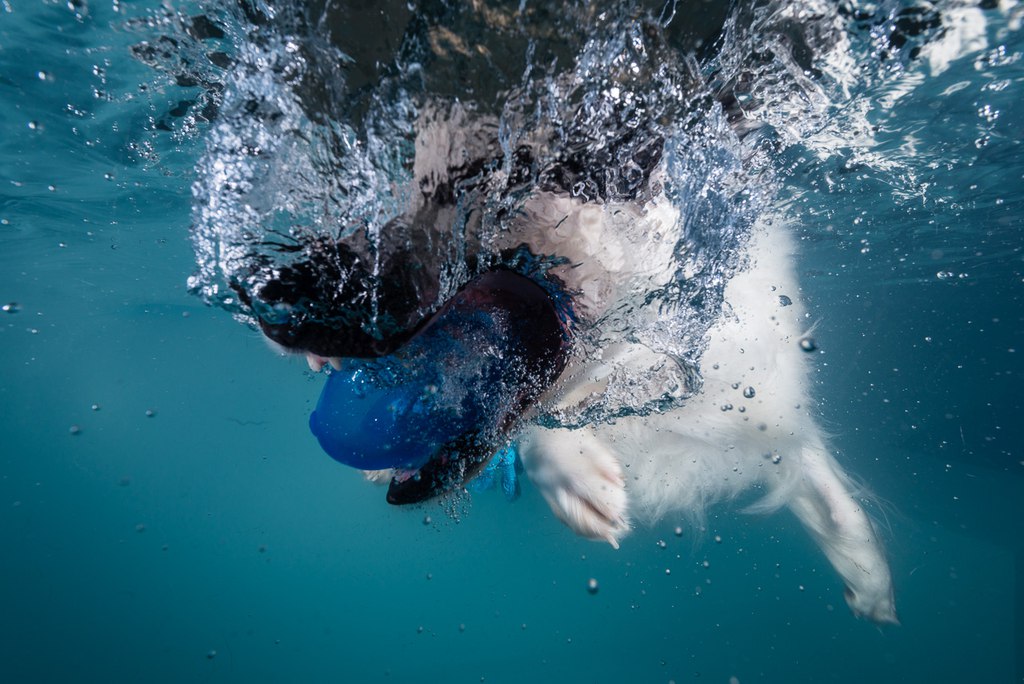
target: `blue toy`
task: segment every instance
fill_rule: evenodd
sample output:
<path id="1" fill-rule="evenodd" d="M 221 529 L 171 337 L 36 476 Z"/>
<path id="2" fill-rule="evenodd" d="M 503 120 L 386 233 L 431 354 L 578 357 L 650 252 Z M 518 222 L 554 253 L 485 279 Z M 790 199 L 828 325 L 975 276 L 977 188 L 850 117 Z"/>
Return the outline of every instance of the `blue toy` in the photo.
<path id="1" fill-rule="evenodd" d="M 547 293 L 532 280 L 508 271 L 491 271 L 472 280 L 395 353 L 375 359 L 345 359 L 341 369 L 331 373 L 308 424 L 322 447 L 336 461 L 363 470 L 396 469 L 396 476 L 389 487 L 388 502 L 398 504 L 413 503 L 465 484 L 482 471 L 501 446 L 523 410 L 564 366 L 564 339 L 561 324 Z M 500 480 L 507 496 L 516 496 L 515 449 L 504 452 L 487 475 L 488 481 Z"/>
<path id="2" fill-rule="evenodd" d="M 487 314 L 478 312 L 469 316 L 449 315 L 430 330 L 393 355 L 372 360 L 345 358 L 341 369 L 330 374 L 310 421 L 310 428 L 328 454 L 340 463 L 364 470 L 420 468 L 452 437 L 477 429 L 494 429 L 493 420 L 488 422 L 484 404 L 499 404 L 504 398 L 501 383 L 504 359 L 500 353 L 501 340 L 493 338 L 494 327 Z M 481 358 L 472 347 L 485 345 L 494 351 L 490 358 Z"/>

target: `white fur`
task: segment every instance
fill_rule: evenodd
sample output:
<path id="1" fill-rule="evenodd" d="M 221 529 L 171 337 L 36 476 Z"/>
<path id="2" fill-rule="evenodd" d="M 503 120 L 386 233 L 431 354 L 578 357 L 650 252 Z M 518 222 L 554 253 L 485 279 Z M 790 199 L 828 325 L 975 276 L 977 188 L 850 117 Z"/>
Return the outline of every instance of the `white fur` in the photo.
<path id="1" fill-rule="evenodd" d="M 855 497 L 858 490 L 829 453 L 825 439 L 810 410 L 808 392 L 808 358 L 799 343 L 807 327 L 793 268 L 792 241 L 787 229 L 777 226 L 758 228 L 748 245 L 750 267 L 728 282 L 722 316 L 711 331 L 709 345 L 701 360 L 704 388 L 677 410 L 645 417 L 631 417 L 574 430 L 528 427 L 520 437 L 521 454 L 527 472 L 559 518 L 577 533 L 618 546 L 631 518 L 653 521 L 669 513 L 681 513 L 697 524 L 708 505 L 729 500 L 752 488 L 765 493 L 749 510 L 768 511 L 789 505 L 847 584 L 847 600 L 854 613 L 878 622 L 896 622 L 890 573 L 872 524 Z M 592 215 L 572 226 L 579 231 L 552 250 L 580 265 L 558 273 L 572 288 L 588 294 L 584 304 L 593 309 L 611 304 L 616 298 L 611 290 L 636 281 L 634 263 L 642 261 L 641 276 L 659 263 L 658 256 L 615 244 L 620 231 L 604 229 Z M 626 344 L 568 370 L 546 400 L 569 407 L 602 390 L 611 366 L 624 363 L 648 364 L 653 353 Z M 646 215 L 633 214 L 634 230 L 665 232 L 670 218 L 662 207 Z M 551 235 L 538 230 L 537 248 L 555 247 Z M 590 206 L 586 211 L 613 212 L 613 208 Z M 753 398 L 743 396 L 747 387 L 755 389 Z M 620 237 L 635 246 L 645 242 Z M 793 302 L 784 307 L 781 295 Z"/>
<path id="2" fill-rule="evenodd" d="M 654 521 L 671 512 L 700 525 L 707 507 L 754 489 L 764 494 L 746 510 L 765 513 L 787 505 L 801 521 L 847 584 L 846 599 L 854 613 L 880 623 L 896 623 L 890 571 L 870 520 L 857 500 L 858 489 L 830 454 L 810 406 L 808 356 L 799 345 L 808 328 L 793 265 L 793 244 L 788 229 L 779 223 L 757 227 L 746 246 L 749 265 L 726 285 L 725 304 L 701 360 L 704 388 L 675 411 L 573 429 L 553 429 L 530 425 L 517 436 L 525 469 L 558 518 L 584 537 L 606 541 L 617 548 L 633 520 Z M 592 323 L 668 281 L 680 235 L 679 211 L 662 195 L 640 203 L 582 203 L 563 194 L 537 191 L 523 206 L 506 230 L 490 239 L 497 249 L 526 243 L 534 254 L 557 255 L 568 262 L 551 269 L 573 295 L 574 311 L 583 319 Z M 470 117 L 457 103 L 444 110 L 429 109 L 420 118 L 416 145 L 414 211 L 449 170 L 487 151 L 495 121 Z M 664 356 L 638 342 L 619 342 L 590 356 L 578 354 L 538 404 L 549 410 L 573 410 L 601 395 L 620 368 L 647 373 L 664 366 Z M 384 482 L 391 471 L 367 474 L 370 480 Z M 450 222 L 436 218 L 441 241 Z M 755 389 L 752 398 L 743 396 L 747 387 Z"/>

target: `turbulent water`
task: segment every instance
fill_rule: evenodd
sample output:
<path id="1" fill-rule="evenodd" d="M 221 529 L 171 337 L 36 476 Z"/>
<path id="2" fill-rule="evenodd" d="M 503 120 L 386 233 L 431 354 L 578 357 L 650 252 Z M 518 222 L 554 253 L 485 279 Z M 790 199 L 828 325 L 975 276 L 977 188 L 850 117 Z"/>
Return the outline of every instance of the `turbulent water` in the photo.
<path id="1" fill-rule="evenodd" d="M 646 178 L 642 166 L 665 154 L 671 174 L 664 191 L 684 212 L 675 264 L 664 269 L 674 276 L 598 321 L 578 321 L 577 332 L 584 341 L 643 335 L 649 345 L 669 353 L 695 378 L 701 338 L 720 305 L 723 283 L 737 264 L 735 254 L 757 211 L 765 205 L 758 185 L 751 186 L 739 156 L 746 155 L 704 83 L 698 62 L 669 44 L 668 17 L 656 17 L 637 7 L 607 6 L 436 6 L 410 15 L 402 4 L 383 9 L 394 42 L 391 54 L 376 55 L 375 75 L 361 73 L 366 51 L 383 50 L 376 41 L 357 40 L 358 25 L 374 15 L 301 3 L 241 10 L 232 5 L 204 7 L 202 16 L 182 13 L 155 17 L 146 29 L 167 33 L 137 46 L 136 55 L 171 74 L 176 81 L 201 84 L 191 106 L 177 108 L 179 135 L 201 135 L 205 149 L 193 191 L 196 200 L 194 238 L 199 270 L 190 283 L 196 292 L 251 322 L 259 314 L 239 301 L 235 291 L 255 292 L 266 269 L 256 271 L 254 264 L 286 265 L 305 256 L 298 245 L 315 237 L 357 241 L 371 264 L 410 203 L 415 129 L 423 111 L 455 99 L 477 119 L 493 119 L 501 153 L 485 161 L 504 178 L 466 191 L 451 222 L 456 239 L 483 245 L 496 243 L 529 198 L 531 186 L 547 182 L 553 175 L 577 197 L 594 201 L 634 197 Z M 437 302 L 443 301 L 475 271 L 503 262 L 499 250 L 471 250 L 456 246 L 441 254 L 428 249 L 412 257 L 439 261 L 442 280 Z M 542 137 L 553 142 L 524 165 L 516 157 L 524 142 Z M 644 410 L 634 395 L 647 378 L 624 378 L 619 401 Z M 638 308 L 662 307 L 660 330 L 643 330 Z M 381 296 L 371 276 L 364 305 L 373 310 Z M 166 40 L 188 48 L 167 50 Z M 210 109 L 212 122 L 201 122 Z"/>
<path id="2" fill-rule="evenodd" d="M 911 167 L 879 149 L 879 115 L 920 83 L 922 73 L 944 69 L 960 50 L 982 46 L 992 30 L 1008 31 L 1019 18 L 990 9 L 998 29 L 987 27 L 985 11 L 974 7 L 810 2 L 766 2 L 694 13 L 695 6 L 592 3 L 394 4 L 359 10 L 336 3 L 223 3 L 205 3 L 153 13 L 131 25 L 140 37 L 133 53 L 171 79 L 182 96 L 156 123 L 179 139 L 197 139 L 204 149 L 194 186 L 193 240 L 198 264 L 190 288 L 250 324 L 274 312 L 254 309 L 250 296 L 266 283 L 267 274 L 307 257 L 303 245 L 322 239 L 352 243 L 371 267 L 359 305 L 368 311 L 367 333 L 379 337 L 382 271 L 389 242 L 408 242 L 401 220 L 416 202 L 412 174 L 417 126 L 436 109 L 458 102 L 461 110 L 495 128 L 501 151 L 485 159 L 485 167 L 453 190 L 460 199 L 450 221 L 453 244 L 409 250 L 407 269 L 438 268 L 442 285 L 429 309 L 444 301 L 475 272 L 507 261 L 498 246 L 536 187 L 555 182 L 586 202 L 630 200 L 644 193 L 645 168 L 664 157 L 663 193 L 680 212 L 668 275 L 595 320 L 576 320 L 579 354 L 621 339 L 637 340 L 674 361 L 675 368 L 620 374 L 598 406 L 557 420 L 570 423 L 666 407 L 700 388 L 699 360 L 705 334 L 720 309 L 725 282 L 740 267 L 738 252 L 755 221 L 793 220 L 780 206 L 791 177 L 811 164 L 830 186 L 835 176 L 855 169 L 875 175 L 908 198 L 925 191 Z M 526 142 L 544 140 L 542 152 L 524 162 L 520 157 Z"/>

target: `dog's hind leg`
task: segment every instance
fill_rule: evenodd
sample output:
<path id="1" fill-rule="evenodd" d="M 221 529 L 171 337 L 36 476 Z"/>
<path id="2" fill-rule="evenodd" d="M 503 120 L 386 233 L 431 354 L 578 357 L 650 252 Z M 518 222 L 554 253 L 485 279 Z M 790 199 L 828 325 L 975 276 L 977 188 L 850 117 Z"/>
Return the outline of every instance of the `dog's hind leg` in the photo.
<path id="1" fill-rule="evenodd" d="M 880 623 L 898 624 L 894 603 L 892 580 L 887 562 L 869 517 L 854 497 L 852 483 L 819 440 L 810 440 L 803 446 L 801 478 L 789 501 L 789 507 L 809 531 L 846 584 L 845 598 L 855 615 Z"/>
<path id="2" fill-rule="evenodd" d="M 606 541 L 617 549 L 619 540 L 629 532 L 625 484 L 620 464 L 608 447 L 587 428 L 573 430 L 532 427 L 523 434 L 519 443 L 520 456 L 528 476 L 539 489 L 557 517 L 578 534 L 587 538 Z"/>

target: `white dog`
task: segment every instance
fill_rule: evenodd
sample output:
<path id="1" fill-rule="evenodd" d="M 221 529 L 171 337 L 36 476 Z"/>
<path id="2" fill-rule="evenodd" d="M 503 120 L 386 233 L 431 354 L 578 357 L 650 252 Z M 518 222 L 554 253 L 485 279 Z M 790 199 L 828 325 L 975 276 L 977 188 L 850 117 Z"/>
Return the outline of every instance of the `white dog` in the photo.
<path id="1" fill-rule="evenodd" d="M 745 246 L 747 266 L 728 281 L 722 312 L 712 329 L 701 362 L 703 386 L 678 408 L 645 416 L 635 415 L 575 428 L 543 427 L 528 420 L 540 409 L 553 414 L 577 412 L 590 401 L 600 400 L 611 378 L 621 372 L 644 373 L 659 367 L 662 356 L 639 342 L 619 342 L 591 356 L 578 354 L 527 414 L 517 438 L 527 474 L 561 520 L 581 536 L 606 541 L 617 548 L 634 521 L 652 522 L 672 512 L 699 524 L 708 506 L 733 499 L 752 488 L 766 492 L 748 511 L 768 512 L 787 505 L 808 530 L 846 583 L 846 599 L 854 614 L 881 623 L 897 623 L 890 572 L 874 527 L 858 500 L 861 492 L 830 454 L 825 436 L 815 420 L 809 389 L 808 324 L 794 270 L 794 244 L 788 228 L 781 222 L 756 227 Z M 526 243 L 532 253 L 557 255 L 566 261 L 550 271 L 574 295 L 573 308 L 580 317 L 596 321 L 628 297 L 666 278 L 673 248 L 680 238 L 679 212 L 663 194 L 628 202 L 586 202 L 558 192 L 536 191 L 525 203 L 506 231 L 495 237 L 498 248 Z M 419 198 L 429 197 L 458 160 L 479 152 L 485 138 L 458 105 L 442 115 L 435 112 L 420 121 L 414 175 Z M 336 359 L 307 354 L 314 370 Z M 367 473 L 370 479 L 387 483 L 393 471 Z M 436 227 L 450 224 L 443 218 L 431 217 Z"/>
<path id="2" fill-rule="evenodd" d="M 421 107 L 414 125 L 415 157 L 404 187 L 390 192 L 403 205 L 388 225 L 336 235 L 305 236 L 280 248 L 289 260 L 279 263 L 262 253 L 226 267 L 243 310 L 281 350 L 305 355 L 313 370 L 341 364 L 339 357 L 376 357 L 394 354 L 447 310 L 511 298 L 555 284 L 570 301 L 572 315 L 596 329 L 626 307 L 635 312 L 629 326 L 655 328 L 661 323 L 656 306 L 637 306 L 645 294 L 681 277 L 679 250 L 687 248 L 679 208 L 666 193 L 669 171 L 656 112 L 641 101 L 620 99 L 618 85 L 595 93 L 608 116 L 597 124 L 568 117 L 576 130 L 538 124 L 513 145 L 501 137 L 499 121 L 456 103 Z M 612 335 L 598 348 L 571 335 L 550 334 L 540 343 L 519 331 L 520 355 L 542 380 L 520 379 L 509 408 L 497 419 L 501 440 L 516 439 L 526 471 L 559 518 L 579 534 L 618 546 L 634 521 L 652 521 L 672 512 L 699 524 L 707 507 L 757 488 L 765 494 L 751 509 L 765 512 L 787 505 L 805 526 L 847 584 L 847 601 L 854 613 L 879 623 L 896 623 L 891 575 L 876 533 L 858 499 L 862 494 L 833 458 L 813 412 L 809 388 L 808 325 L 794 271 L 793 241 L 783 222 L 763 220 L 741 242 L 740 267 L 727 282 L 716 322 L 687 343 L 698 353 L 702 383 L 675 382 L 666 354 L 637 335 Z M 459 434 L 420 470 L 378 471 L 371 478 L 423 484 L 413 498 L 388 497 L 394 504 L 420 500 L 465 483 L 501 445 L 472 431 Z M 609 137 L 592 146 L 591 130 L 627 132 L 612 143 L 629 149 L 636 170 L 628 192 L 579 189 L 576 181 L 607 156 Z M 653 377 L 671 400 L 659 408 L 643 398 L 643 410 L 607 413 L 598 420 L 578 420 L 614 392 L 621 392 L 623 378 Z M 521 249 L 549 266 L 542 274 L 519 271 L 506 255 Z M 486 273 L 496 268 L 516 283 L 495 295 L 487 287 Z M 496 230 L 480 222 L 509 208 L 500 203 L 512 194 L 516 199 Z M 424 477 L 428 467 L 456 474 L 445 481 Z M 632 106 L 639 115 L 628 121 L 615 118 Z M 619 79 L 636 79 L 625 59 Z"/>

